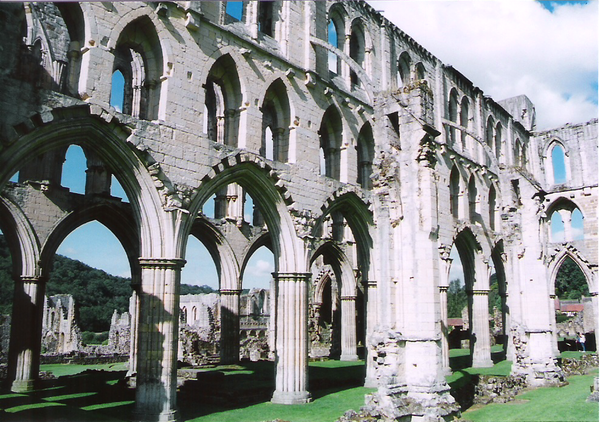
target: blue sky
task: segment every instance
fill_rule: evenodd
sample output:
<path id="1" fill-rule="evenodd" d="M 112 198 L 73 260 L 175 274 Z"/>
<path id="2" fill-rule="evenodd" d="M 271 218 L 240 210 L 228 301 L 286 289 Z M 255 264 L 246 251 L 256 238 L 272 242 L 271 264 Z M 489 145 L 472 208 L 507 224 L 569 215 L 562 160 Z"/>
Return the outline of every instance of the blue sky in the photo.
<path id="1" fill-rule="evenodd" d="M 598 117 L 598 1 L 565 1 L 543 2 L 528 0 L 443 1 L 435 0 L 384 0 L 376 1 L 366 0 L 376 9 L 444 63 L 457 69 L 483 91 L 497 101 L 524 94 L 530 98 L 536 107 L 538 130 L 555 128 L 568 123 L 579 123 Z"/>

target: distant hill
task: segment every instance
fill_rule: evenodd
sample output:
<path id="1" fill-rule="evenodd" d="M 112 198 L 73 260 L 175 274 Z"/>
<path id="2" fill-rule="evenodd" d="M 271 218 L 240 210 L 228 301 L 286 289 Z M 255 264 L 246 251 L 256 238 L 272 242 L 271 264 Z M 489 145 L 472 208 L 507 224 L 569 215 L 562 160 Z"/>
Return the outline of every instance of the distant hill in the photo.
<path id="1" fill-rule="evenodd" d="M 71 259 L 61 255 L 55 255 L 52 272 L 47 287 L 46 294 L 50 296 L 58 294 L 70 294 L 74 297 L 78 313 L 78 324 L 82 331 L 90 331 L 97 332 L 109 330 L 112 315 L 115 309 L 121 313 L 127 311 L 129 307 L 129 299 L 131 295 L 130 279 L 111 275 L 101 270 L 93 268 L 79 261 Z M 4 236 L 0 235 L 0 314 L 10 314 L 12 310 L 14 283 L 11 276 L 12 267 L 11 258 Z M 181 284 L 181 294 L 197 294 L 215 292 L 208 286 L 194 286 Z"/>

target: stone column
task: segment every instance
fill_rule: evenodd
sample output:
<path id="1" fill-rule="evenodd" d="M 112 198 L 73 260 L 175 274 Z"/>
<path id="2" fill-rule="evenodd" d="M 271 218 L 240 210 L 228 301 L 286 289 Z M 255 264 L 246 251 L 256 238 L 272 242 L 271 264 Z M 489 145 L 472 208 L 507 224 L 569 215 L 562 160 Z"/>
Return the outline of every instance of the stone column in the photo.
<path id="1" fill-rule="evenodd" d="M 240 320 L 239 316 L 240 312 L 240 296 L 241 290 L 231 289 L 221 289 L 220 293 L 221 319 L 221 337 L 220 356 L 221 364 L 230 364 L 239 362 L 239 342 Z"/>
<path id="2" fill-rule="evenodd" d="M 308 385 L 308 285 L 311 273 L 273 273 L 276 279 L 278 292 L 277 296 L 276 357 L 276 388 L 272 398 L 272 403 L 285 404 L 302 404 L 310 401 L 310 394 L 307 389 Z"/>
<path id="3" fill-rule="evenodd" d="M 378 386 L 376 374 L 376 362 L 375 349 L 369 345 L 371 345 L 370 337 L 378 323 L 377 318 L 377 282 L 372 280 L 364 282 L 366 286 L 366 297 L 365 315 L 366 333 L 365 345 L 366 373 L 364 387 L 373 388 Z"/>
<path id="4" fill-rule="evenodd" d="M 135 374 L 137 370 L 137 346 L 138 332 L 139 318 L 140 306 L 138 290 L 139 292 L 139 284 L 132 283 L 133 293 L 130 299 L 129 307 L 130 319 L 130 349 L 129 366 L 127 375 L 131 376 Z"/>
<path id="5" fill-rule="evenodd" d="M 11 391 L 16 392 L 25 392 L 33 390 L 35 382 L 38 378 L 39 372 L 41 345 L 41 338 L 45 291 L 46 279 L 41 277 L 23 276 L 15 280 L 9 355 L 9 378 L 12 382 Z"/>
<path id="6" fill-rule="evenodd" d="M 358 361 L 357 348 L 356 323 L 356 296 L 341 296 L 341 317 L 342 321 L 341 326 L 341 354 L 340 361 Z"/>
<path id="7" fill-rule="evenodd" d="M 471 349 L 473 360 L 472 366 L 477 368 L 493 366 L 491 355 L 489 321 L 488 298 L 489 290 L 473 290 L 472 295 L 473 300 L 471 328 Z"/>
<path id="8" fill-rule="evenodd" d="M 556 324 L 555 307 L 555 303 L 556 295 L 552 293 L 549 297 L 550 313 L 551 316 L 550 321 L 550 326 L 552 333 L 552 349 L 554 357 L 559 357 L 560 353 L 558 346 L 558 340 Z"/>
<path id="9" fill-rule="evenodd" d="M 270 281 L 269 304 L 269 324 L 268 328 L 269 332 L 269 359 L 275 360 L 275 356 L 277 344 L 276 342 L 277 332 L 277 306 L 278 288 L 276 279 L 273 276 Z"/>
<path id="10" fill-rule="evenodd" d="M 176 392 L 177 382 L 176 373 L 179 318 L 179 290 L 181 269 L 185 262 L 181 259 L 151 258 L 140 258 L 141 271 L 142 275 L 139 296 L 140 306 L 138 336 L 138 352 L 136 390 L 136 405 L 133 416 L 135 421 L 154 421 L 164 422 L 177 420 Z"/>
<path id="11" fill-rule="evenodd" d="M 449 334 L 448 323 L 447 298 L 448 286 L 441 285 L 439 286 L 440 302 L 440 314 L 442 334 L 441 342 L 442 350 L 442 368 L 445 374 L 449 374 L 451 371 L 449 361 L 449 355 L 448 332 Z"/>

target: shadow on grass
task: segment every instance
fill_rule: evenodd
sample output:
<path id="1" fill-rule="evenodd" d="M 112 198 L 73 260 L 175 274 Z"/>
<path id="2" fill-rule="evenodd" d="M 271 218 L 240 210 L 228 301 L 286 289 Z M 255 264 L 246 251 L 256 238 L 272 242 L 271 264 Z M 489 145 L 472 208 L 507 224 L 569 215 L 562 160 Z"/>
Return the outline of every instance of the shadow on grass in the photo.
<path id="1" fill-rule="evenodd" d="M 125 371 L 105 371 L 89 370 L 79 374 L 63 376 L 57 379 L 39 381 L 34 391 L 20 394 L 12 393 L 5 387 L 0 390 L 0 421 L 93 421 L 114 422 L 130 420 L 134 406 L 135 390 L 126 386 Z M 270 401 L 274 390 L 275 380 L 274 362 L 245 362 L 238 365 L 221 366 L 189 371 L 192 378 L 185 381 L 179 390 L 177 398 L 182 420 L 188 420 L 233 409 L 243 409 L 248 406 Z M 311 363 L 309 370 L 309 389 L 314 400 L 360 386 L 364 383 L 364 362 L 345 363 L 329 361 Z"/>
<path id="2" fill-rule="evenodd" d="M 0 393 L 0 420 L 5 421 L 120 421 L 128 420 L 133 408 L 135 392 L 118 381 L 125 378 L 125 372 L 119 371 L 86 371 L 80 374 L 62 377 L 50 380 L 40 380 L 33 392 L 18 394 L 11 393 L 4 387 Z"/>
<path id="3" fill-rule="evenodd" d="M 253 405 L 270 401 L 275 387 L 275 370 L 273 362 L 245 362 L 238 365 L 234 365 L 219 367 L 209 370 L 198 372 L 197 379 L 186 381 L 179 391 L 178 398 L 179 409 L 184 420 L 193 419 L 214 413 L 243 408 Z M 361 386 L 364 382 L 364 362 L 342 363 L 333 361 L 312 363 L 309 367 L 309 390 L 315 400 L 345 390 Z"/>

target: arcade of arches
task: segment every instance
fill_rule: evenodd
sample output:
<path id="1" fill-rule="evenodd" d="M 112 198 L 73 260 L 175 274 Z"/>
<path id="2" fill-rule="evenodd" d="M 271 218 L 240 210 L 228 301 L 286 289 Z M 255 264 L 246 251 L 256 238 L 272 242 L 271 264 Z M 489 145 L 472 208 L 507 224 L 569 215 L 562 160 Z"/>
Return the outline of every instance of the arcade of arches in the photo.
<path id="1" fill-rule="evenodd" d="M 554 279 L 566 257 L 583 271 L 597 316 L 597 120 L 546 131 L 536 131 L 534 106 L 525 95 L 495 102 L 451 66 L 447 66 L 362 1 L 174 2 L 1 3 L 0 20 L 3 26 L 0 97 L 0 227 L 11 249 L 15 290 L 10 347 L 9 368 L 13 391 L 28 391 L 38 375 L 44 292 L 55 250 L 70 233 L 89 221 L 101 222 L 118 238 L 127 254 L 136 298 L 131 370 L 137 377 L 135 420 L 177 420 L 176 370 L 180 272 L 186 263 L 186 244 L 190 234 L 203 242 L 214 261 L 219 278 L 222 326 L 222 360 L 237 360 L 241 279 L 247 260 L 261 246 L 269 247 L 275 259 L 271 295 L 276 376 L 272 401 L 291 405 L 311 400 L 308 389 L 309 325 L 339 324 L 333 343 L 340 359 L 359 359 L 358 343 L 365 345 L 366 386 L 376 386 L 381 415 L 422 421 L 446 419 L 458 410 L 444 377 L 448 367 L 447 294 L 454 246 L 461 261 L 467 294 L 473 365 L 492 365 L 488 305 L 492 272 L 501 296 L 505 350 L 515 373 L 524 374 L 530 386 L 554 385 L 561 376 L 555 358 Z M 84 193 L 72 192 L 62 185 L 62 167 L 71 144 L 82 148 L 87 162 Z M 115 180 L 123 187 L 127 201 L 110 195 Z M 251 216 L 244 216 L 244 201 L 249 194 L 254 205 Z M 411 400 L 415 406 L 383 406 L 397 399 Z M 212 200 L 214 216 L 201 213 Z"/>

